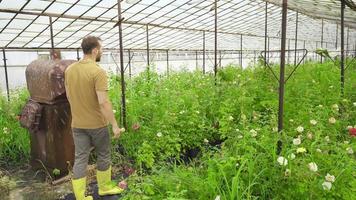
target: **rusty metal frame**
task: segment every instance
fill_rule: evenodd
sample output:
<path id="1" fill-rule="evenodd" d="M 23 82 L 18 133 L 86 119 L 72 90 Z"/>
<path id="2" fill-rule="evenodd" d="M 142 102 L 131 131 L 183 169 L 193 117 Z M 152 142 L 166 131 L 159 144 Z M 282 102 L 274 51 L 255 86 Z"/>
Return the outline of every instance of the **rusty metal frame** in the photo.
<path id="1" fill-rule="evenodd" d="M 341 60 L 340 65 L 341 71 L 341 75 L 340 79 L 341 83 L 341 92 L 342 96 L 344 95 L 345 73 L 345 57 L 344 40 L 344 32 L 345 26 L 344 21 L 345 3 L 343 0 L 341 0 Z"/>
<path id="2" fill-rule="evenodd" d="M 287 24 L 288 1 L 289 0 L 283 0 L 282 9 L 282 26 L 281 30 L 282 34 L 281 41 L 281 49 L 280 68 L 279 89 L 279 100 L 278 121 L 278 131 L 281 135 L 283 130 L 284 110 L 284 92 L 285 80 L 284 82 L 285 74 L 285 60 L 286 44 Z M 282 142 L 280 139 L 277 143 L 277 152 L 278 156 L 281 153 L 282 149 Z"/>
<path id="3" fill-rule="evenodd" d="M 124 72 L 125 72 L 124 66 L 123 55 L 123 49 L 122 30 L 122 23 L 123 17 L 122 19 L 121 4 L 121 0 L 118 0 L 117 7 L 118 5 L 118 19 L 119 23 L 118 26 L 119 32 L 118 30 L 120 43 L 119 45 L 120 51 L 120 65 L 121 85 L 121 117 L 122 125 L 126 130 L 128 126 L 127 127 L 126 110 L 127 112 L 126 103 L 126 89 L 125 76 Z"/>
<path id="4" fill-rule="evenodd" d="M 2 49 L 3 55 L 4 71 L 5 69 L 4 73 L 5 71 L 5 80 L 7 96 L 7 100 L 10 101 L 10 97 L 9 84 L 8 78 L 7 63 L 6 54 L 5 49 Z"/>

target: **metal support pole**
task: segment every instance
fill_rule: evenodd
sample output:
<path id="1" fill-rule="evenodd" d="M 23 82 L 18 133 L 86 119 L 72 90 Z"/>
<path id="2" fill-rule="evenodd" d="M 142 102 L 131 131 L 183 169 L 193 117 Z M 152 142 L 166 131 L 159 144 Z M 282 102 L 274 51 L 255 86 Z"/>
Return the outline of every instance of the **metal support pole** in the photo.
<path id="1" fill-rule="evenodd" d="M 215 13 L 215 32 L 214 30 L 215 37 L 214 52 L 214 76 L 216 79 L 217 71 L 217 0 L 214 1 Z"/>
<path id="2" fill-rule="evenodd" d="M 337 28 L 336 29 L 336 40 L 335 49 L 339 48 L 338 47 L 338 28 L 339 28 L 338 24 L 336 24 Z"/>
<path id="3" fill-rule="evenodd" d="M 322 24 L 321 39 L 321 48 L 323 48 L 324 33 L 324 21 L 322 18 Z M 323 63 L 323 56 L 320 56 L 320 62 Z"/>
<path id="4" fill-rule="evenodd" d="M 6 86 L 7 96 L 7 100 L 10 101 L 10 95 L 9 88 L 8 73 L 7 68 L 7 64 L 6 60 L 7 62 L 6 56 L 5 49 L 1 50 L 3 51 L 3 58 L 4 66 L 5 74 Z"/>
<path id="5" fill-rule="evenodd" d="M 280 68 L 279 89 L 279 102 L 278 123 L 278 131 L 280 134 L 283 129 L 283 124 L 284 104 L 284 93 L 285 65 L 285 60 L 286 40 L 287 19 L 287 8 L 288 10 L 287 0 L 283 0 L 282 21 L 282 26 L 281 31 L 282 29 L 281 48 L 281 53 Z M 281 151 L 282 147 L 282 143 L 280 140 L 278 142 L 277 151 L 278 155 Z"/>
<path id="6" fill-rule="evenodd" d="M 243 68 L 242 64 L 243 66 L 243 51 L 242 53 L 243 49 L 243 37 L 241 33 L 240 38 L 240 65 L 242 70 Z"/>
<path id="7" fill-rule="evenodd" d="M 288 57 L 287 64 L 291 63 L 290 62 L 290 39 L 288 39 Z"/>
<path id="8" fill-rule="evenodd" d="M 347 33 L 346 47 L 346 59 L 348 57 L 349 53 L 349 28 L 348 26 Z"/>
<path id="9" fill-rule="evenodd" d="M 266 0 L 265 5 L 265 42 L 264 53 L 265 61 L 264 65 L 266 68 L 267 54 L 267 41 L 268 25 L 267 27 L 268 23 L 268 4 Z"/>
<path id="10" fill-rule="evenodd" d="M 169 76 L 169 51 L 167 48 L 166 52 L 166 56 L 167 66 L 166 65 L 167 69 L 167 76 Z"/>
<path id="11" fill-rule="evenodd" d="M 195 51 L 196 63 L 196 70 L 198 70 L 198 51 Z"/>
<path id="12" fill-rule="evenodd" d="M 318 55 L 315 53 L 314 52 L 315 56 L 315 61 L 319 60 L 318 59 Z M 318 42 L 316 40 L 316 48 L 315 49 L 319 48 L 318 47 Z"/>
<path id="13" fill-rule="evenodd" d="M 205 31 L 203 31 L 203 74 L 205 74 L 205 59 L 206 53 L 205 50 L 206 52 L 205 45 Z"/>
<path id="14" fill-rule="evenodd" d="M 341 67 L 341 91 L 342 97 L 344 94 L 344 81 L 345 83 L 344 76 L 345 65 L 344 61 L 345 57 L 344 38 L 344 28 L 345 30 L 344 21 L 344 16 L 345 6 L 345 2 L 342 0 L 341 3 L 341 63 L 340 61 Z"/>
<path id="15" fill-rule="evenodd" d="M 52 22 L 53 24 L 52 19 L 52 17 L 49 17 L 50 28 L 50 32 L 51 46 L 53 52 L 54 48 L 54 42 L 53 33 L 53 29 Z"/>
<path id="16" fill-rule="evenodd" d="M 303 45 L 303 49 L 306 49 L 306 41 L 304 39 Z M 303 64 L 305 64 L 305 60 L 307 59 L 304 59 L 303 62 Z"/>
<path id="17" fill-rule="evenodd" d="M 146 40 L 147 56 L 147 68 L 149 74 L 150 68 L 150 58 L 149 43 L 149 36 L 148 23 L 146 26 Z"/>
<path id="18" fill-rule="evenodd" d="M 266 38 L 268 39 L 267 45 L 267 49 L 268 51 L 267 55 L 268 59 L 267 57 L 267 63 L 269 63 L 270 59 L 270 37 Z"/>
<path id="19" fill-rule="evenodd" d="M 297 64 L 297 51 L 298 45 L 297 47 L 298 43 L 298 17 L 299 13 L 297 11 L 296 14 L 296 22 L 295 37 L 295 50 L 294 54 L 295 52 L 294 59 L 294 66 L 298 65 Z"/>
<path id="20" fill-rule="evenodd" d="M 129 72 L 129 76 L 131 79 L 132 75 L 131 60 L 131 51 L 132 50 L 128 49 L 128 55 L 129 61 L 128 59 Z"/>
<path id="21" fill-rule="evenodd" d="M 77 60 L 79 61 L 80 60 L 79 53 L 79 49 L 77 49 Z"/>
<path id="22" fill-rule="evenodd" d="M 219 52 L 219 68 L 221 68 L 221 59 L 222 61 L 221 49 Z"/>
<path id="23" fill-rule="evenodd" d="M 126 111 L 126 95 L 125 93 L 126 89 L 124 71 L 123 52 L 123 42 L 122 35 L 123 37 L 122 30 L 122 19 L 121 6 L 121 2 L 122 1 L 118 0 L 118 17 L 119 25 L 118 23 L 119 31 L 119 36 L 120 54 L 120 60 L 121 78 L 121 87 L 122 105 L 121 109 L 122 113 L 122 123 L 123 127 L 127 130 Z"/>
<path id="24" fill-rule="evenodd" d="M 256 51 L 254 49 L 254 65 L 256 65 Z"/>

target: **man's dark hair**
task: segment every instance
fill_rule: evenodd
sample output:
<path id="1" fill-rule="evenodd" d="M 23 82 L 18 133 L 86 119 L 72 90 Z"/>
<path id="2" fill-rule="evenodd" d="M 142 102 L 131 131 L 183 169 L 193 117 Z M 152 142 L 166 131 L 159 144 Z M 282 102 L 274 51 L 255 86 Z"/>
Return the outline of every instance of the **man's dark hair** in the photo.
<path id="1" fill-rule="evenodd" d="M 91 54 L 92 50 L 95 48 L 100 46 L 99 40 L 100 41 L 102 40 L 98 37 L 94 36 L 88 36 L 86 37 L 82 40 L 81 46 L 84 54 Z"/>

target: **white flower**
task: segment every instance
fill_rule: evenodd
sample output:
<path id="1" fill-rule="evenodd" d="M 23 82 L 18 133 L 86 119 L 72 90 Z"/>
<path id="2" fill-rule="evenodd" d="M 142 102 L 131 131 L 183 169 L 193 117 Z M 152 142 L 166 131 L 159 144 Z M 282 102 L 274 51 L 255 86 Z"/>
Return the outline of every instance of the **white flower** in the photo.
<path id="1" fill-rule="evenodd" d="M 344 102 L 348 102 L 348 100 L 346 99 L 341 100 Z"/>
<path id="2" fill-rule="evenodd" d="M 237 164 L 234 166 L 239 167 L 239 163 L 235 163 Z"/>
<path id="3" fill-rule="evenodd" d="M 285 166 L 288 164 L 288 160 L 285 158 L 281 156 L 279 157 L 278 157 L 277 161 L 280 165 Z"/>
<path id="4" fill-rule="evenodd" d="M 236 76 L 239 78 L 242 76 L 239 74 Z"/>
<path id="5" fill-rule="evenodd" d="M 186 112 L 183 110 L 178 113 L 180 114 L 184 114 Z"/>
<path id="6" fill-rule="evenodd" d="M 9 132 L 9 130 L 6 126 L 5 128 L 4 126 L 3 131 L 4 134 L 8 134 Z"/>
<path id="7" fill-rule="evenodd" d="M 310 120 L 310 122 L 312 125 L 316 125 L 317 123 L 317 121 L 315 120 Z"/>
<path id="8" fill-rule="evenodd" d="M 241 117 L 242 120 L 246 120 L 247 118 L 245 114 L 242 114 Z"/>
<path id="9" fill-rule="evenodd" d="M 162 133 L 160 132 L 159 132 L 155 135 L 158 137 L 162 137 Z"/>
<path id="10" fill-rule="evenodd" d="M 313 135 L 310 131 L 307 136 L 308 139 L 313 139 Z"/>
<path id="11" fill-rule="evenodd" d="M 316 82 L 313 78 L 312 83 L 316 83 Z"/>
<path id="12" fill-rule="evenodd" d="M 291 122 L 291 123 L 295 121 L 292 119 L 290 119 L 289 122 Z"/>
<path id="13" fill-rule="evenodd" d="M 220 200 L 221 198 L 219 194 L 218 196 L 216 196 L 215 200 Z"/>
<path id="14" fill-rule="evenodd" d="M 294 160 L 296 157 L 294 153 L 291 153 L 288 157 L 289 159 Z"/>
<path id="15" fill-rule="evenodd" d="M 238 139 L 242 139 L 243 137 L 244 136 L 240 135 L 239 134 Z"/>
<path id="16" fill-rule="evenodd" d="M 290 169 L 286 169 L 285 171 L 285 175 L 286 177 L 290 176 L 291 172 L 291 170 Z"/>
<path id="17" fill-rule="evenodd" d="M 332 118 L 329 118 L 329 123 L 334 124 L 336 123 L 336 119 L 334 117 L 330 117 Z"/>
<path id="18" fill-rule="evenodd" d="M 252 137 L 256 137 L 257 135 L 257 131 L 253 129 L 251 129 L 250 132 Z"/>
<path id="19" fill-rule="evenodd" d="M 234 119 L 233 116 L 229 116 L 228 120 L 231 121 L 235 120 Z"/>
<path id="20" fill-rule="evenodd" d="M 296 152 L 299 153 L 305 153 L 306 151 L 307 150 L 303 147 L 299 147 L 301 148 L 298 148 Z"/>
<path id="21" fill-rule="evenodd" d="M 272 130 L 274 131 L 272 132 L 278 132 L 278 127 L 274 127 Z"/>
<path id="22" fill-rule="evenodd" d="M 326 136 L 325 139 L 326 142 L 330 142 L 330 140 L 329 136 Z"/>
<path id="23" fill-rule="evenodd" d="M 333 104 L 332 107 L 334 110 L 339 111 L 339 107 L 338 104 Z"/>
<path id="24" fill-rule="evenodd" d="M 304 130 L 305 129 L 301 126 L 298 126 L 296 130 L 297 132 L 302 133 Z"/>
<path id="25" fill-rule="evenodd" d="M 318 148 L 318 149 L 315 150 L 319 153 L 322 153 L 322 150 Z"/>
<path id="26" fill-rule="evenodd" d="M 347 126 L 346 130 L 347 129 L 348 130 L 353 128 L 353 126 Z"/>
<path id="27" fill-rule="evenodd" d="M 115 115 L 117 111 L 115 110 L 113 110 L 113 112 Z"/>
<path id="28" fill-rule="evenodd" d="M 300 145 L 301 144 L 301 140 L 298 136 L 298 138 L 293 139 L 293 144 L 296 145 Z"/>
<path id="29" fill-rule="evenodd" d="M 237 132 L 241 131 L 239 129 L 235 129 L 236 133 Z"/>
<path id="30" fill-rule="evenodd" d="M 330 190 L 332 188 L 332 184 L 333 183 L 329 182 L 326 181 L 322 183 L 322 186 L 324 190 Z"/>
<path id="31" fill-rule="evenodd" d="M 331 89 L 335 87 L 332 85 L 329 86 L 330 90 Z"/>
<path id="32" fill-rule="evenodd" d="M 353 154 L 354 152 L 352 148 L 350 147 L 349 146 L 346 150 L 348 154 Z"/>
<path id="33" fill-rule="evenodd" d="M 314 162 L 312 162 L 308 164 L 309 169 L 314 172 L 318 171 L 318 167 L 316 163 Z"/>
<path id="34" fill-rule="evenodd" d="M 323 105 L 319 104 L 321 105 L 318 105 L 319 108 L 323 108 Z"/>
<path id="35" fill-rule="evenodd" d="M 200 114 L 200 112 L 198 111 L 195 112 L 198 114 Z"/>
<path id="36" fill-rule="evenodd" d="M 356 102 L 355 103 L 354 101 L 353 106 L 356 107 Z"/>
<path id="37" fill-rule="evenodd" d="M 207 143 L 205 144 L 209 143 L 209 140 L 205 138 L 204 141 L 204 143 Z"/>
<path id="38" fill-rule="evenodd" d="M 335 176 L 331 175 L 328 173 L 327 174 L 325 177 L 325 180 L 332 183 L 335 181 Z"/>
<path id="39" fill-rule="evenodd" d="M 344 141 L 344 144 L 349 144 L 349 141 Z"/>

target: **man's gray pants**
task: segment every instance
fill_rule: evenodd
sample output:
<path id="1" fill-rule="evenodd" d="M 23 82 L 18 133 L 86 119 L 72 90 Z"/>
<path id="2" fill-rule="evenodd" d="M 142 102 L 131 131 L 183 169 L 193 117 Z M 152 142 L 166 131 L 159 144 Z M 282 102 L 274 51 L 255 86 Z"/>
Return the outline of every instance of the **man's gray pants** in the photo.
<path id="1" fill-rule="evenodd" d="M 108 127 L 102 127 L 104 128 L 92 129 L 84 129 L 74 128 L 72 129 L 73 133 L 73 137 L 75 146 L 75 158 L 73 170 L 73 178 L 77 179 L 85 177 L 87 172 L 87 168 L 90 152 L 92 146 L 94 147 L 97 155 L 97 170 L 101 171 L 105 171 L 110 167 L 111 163 L 111 148 L 110 137 Z"/>

